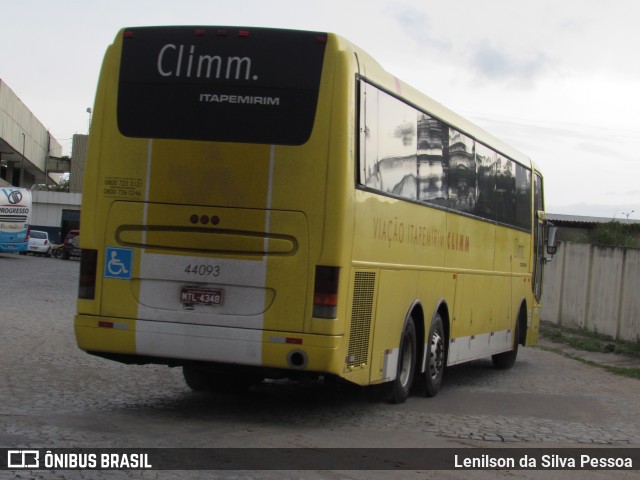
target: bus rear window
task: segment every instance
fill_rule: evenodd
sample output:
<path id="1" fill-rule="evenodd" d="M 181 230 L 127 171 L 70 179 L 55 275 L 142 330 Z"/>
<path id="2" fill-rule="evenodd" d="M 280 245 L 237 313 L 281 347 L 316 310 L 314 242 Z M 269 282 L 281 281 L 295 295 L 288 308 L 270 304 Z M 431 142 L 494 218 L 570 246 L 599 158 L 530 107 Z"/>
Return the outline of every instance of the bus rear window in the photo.
<path id="1" fill-rule="evenodd" d="M 254 28 L 246 29 L 227 27 L 139 27 L 124 30 L 118 97 L 118 127 L 123 135 L 130 137 L 299 145 L 307 142 L 313 127 L 327 36 L 323 33 Z"/>

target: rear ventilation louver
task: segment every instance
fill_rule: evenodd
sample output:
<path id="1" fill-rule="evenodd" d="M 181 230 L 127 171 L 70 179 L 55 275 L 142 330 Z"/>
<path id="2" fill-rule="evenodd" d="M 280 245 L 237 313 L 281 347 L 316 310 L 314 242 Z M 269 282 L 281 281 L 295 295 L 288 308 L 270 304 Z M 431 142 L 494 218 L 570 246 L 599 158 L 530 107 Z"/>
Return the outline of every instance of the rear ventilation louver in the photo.
<path id="1" fill-rule="evenodd" d="M 351 319 L 351 324 L 347 360 L 347 367 L 351 370 L 365 367 L 368 363 L 368 356 L 370 332 L 374 298 L 375 280 L 376 274 L 373 272 L 355 272 L 354 292 Z"/>

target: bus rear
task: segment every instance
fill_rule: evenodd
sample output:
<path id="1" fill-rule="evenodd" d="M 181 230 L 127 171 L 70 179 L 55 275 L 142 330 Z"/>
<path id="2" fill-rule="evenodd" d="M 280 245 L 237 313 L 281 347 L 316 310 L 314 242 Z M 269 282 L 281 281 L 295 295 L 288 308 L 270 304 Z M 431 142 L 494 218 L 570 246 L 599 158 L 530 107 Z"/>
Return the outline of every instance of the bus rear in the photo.
<path id="1" fill-rule="evenodd" d="M 354 173 L 347 168 L 331 174 L 327 164 L 349 155 L 350 137 L 328 135 L 337 122 L 348 130 L 348 115 L 331 108 L 332 96 L 346 94 L 333 88 L 335 78 L 349 69 L 340 59 L 335 37 L 323 33 L 222 27 L 147 27 L 122 30 L 106 54 L 97 91 L 85 178 L 81 225 L 82 262 L 75 330 L 80 349 L 125 363 L 159 363 L 184 366 L 187 382 L 194 388 L 206 388 L 214 378 L 237 382 L 292 370 L 339 374 L 342 365 L 338 361 L 344 329 L 336 298 L 344 293 L 338 279 L 345 249 L 341 228 L 348 215 L 325 215 L 327 211 L 340 211 Z"/>
<path id="2" fill-rule="evenodd" d="M 28 252 L 28 245 L 31 219 L 32 199 L 31 191 L 27 189 L 11 187 L 0 188 L 0 253 Z"/>

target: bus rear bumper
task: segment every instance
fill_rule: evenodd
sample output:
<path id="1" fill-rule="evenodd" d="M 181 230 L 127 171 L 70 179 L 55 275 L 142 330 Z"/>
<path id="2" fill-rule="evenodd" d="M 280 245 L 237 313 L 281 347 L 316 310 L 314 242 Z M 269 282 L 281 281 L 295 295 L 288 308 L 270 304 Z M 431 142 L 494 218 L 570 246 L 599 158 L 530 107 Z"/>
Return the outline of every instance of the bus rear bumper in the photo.
<path id="1" fill-rule="evenodd" d="M 163 363 L 175 365 L 194 361 L 307 371 L 340 375 L 344 368 L 344 362 L 339 362 L 337 353 L 342 343 L 343 336 L 317 335 L 213 326 L 76 315 L 75 320 L 75 333 L 79 348 L 88 352 L 101 354 L 115 354 L 106 356 L 117 359 L 118 355 L 129 359 L 127 363 Z M 131 360 L 137 357 L 142 361 Z"/>
<path id="2" fill-rule="evenodd" d="M 28 245 L 25 241 L 24 243 L 1 244 L 0 245 L 0 253 L 9 253 L 28 252 Z"/>

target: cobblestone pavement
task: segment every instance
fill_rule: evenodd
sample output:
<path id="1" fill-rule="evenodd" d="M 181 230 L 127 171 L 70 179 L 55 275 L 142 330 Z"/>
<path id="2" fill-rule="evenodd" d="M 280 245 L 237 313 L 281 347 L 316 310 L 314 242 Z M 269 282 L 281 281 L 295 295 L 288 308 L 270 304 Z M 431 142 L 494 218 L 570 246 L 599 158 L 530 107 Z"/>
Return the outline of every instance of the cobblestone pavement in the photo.
<path id="1" fill-rule="evenodd" d="M 303 383 L 281 382 L 265 383 L 242 396 L 193 393 L 185 386 L 180 370 L 159 366 L 127 366 L 90 356 L 76 348 L 73 326 L 79 262 L 0 254 L 0 327 L 0 447 L 14 448 L 191 447 L 576 447 L 595 446 L 640 447 L 640 381 L 618 376 L 541 349 L 522 348 L 515 368 L 506 372 L 492 369 L 490 359 L 448 369 L 442 391 L 433 399 L 412 396 L 405 404 L 395 406 L 380 402 L 358 389 L 347 389 L 316 382 Z M 436 476 L 423 472 L 307 472 L 53 471 L 0 472 L 0 478 L 35 479 L 78 479 L 291 478 L 429 478 Z M 632 472 L 510 472 L 438 472 L 437 478 L 568 478 L 635 478 Z"/>

